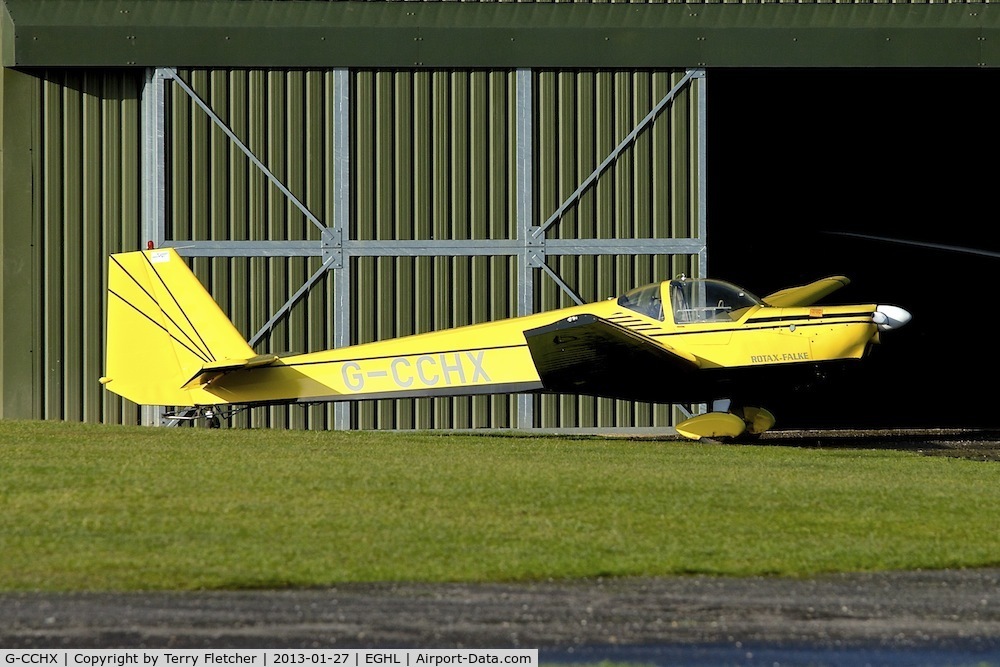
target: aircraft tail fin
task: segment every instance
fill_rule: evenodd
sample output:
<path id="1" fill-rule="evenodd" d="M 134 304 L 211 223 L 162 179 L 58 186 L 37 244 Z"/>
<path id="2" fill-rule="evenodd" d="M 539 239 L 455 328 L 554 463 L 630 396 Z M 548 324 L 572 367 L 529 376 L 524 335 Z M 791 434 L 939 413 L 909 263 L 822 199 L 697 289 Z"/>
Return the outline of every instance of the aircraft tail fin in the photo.
<path id="1" fill-rule="evenodd" d="M 139 404 L 154 405 L 192 405 L 191 392 L 195 379 L 214 369 L 225 370 L 259 358 L 175 250 L 167 248 L 110 255 L 108 267 L 106 357 L 106 375 L 100 380 L 109 390 Z"/>

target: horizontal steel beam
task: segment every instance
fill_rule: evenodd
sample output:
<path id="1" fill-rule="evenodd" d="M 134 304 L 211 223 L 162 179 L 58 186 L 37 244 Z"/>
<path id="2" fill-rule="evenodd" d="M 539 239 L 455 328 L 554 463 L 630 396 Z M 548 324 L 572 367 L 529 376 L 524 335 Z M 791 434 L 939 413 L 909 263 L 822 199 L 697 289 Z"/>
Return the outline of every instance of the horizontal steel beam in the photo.
<path id="1" fill-rule="evenodd" d="M 426 241 L 406 240 L 393 241 L 371 240 L 351 240 L 342 242 L 340 248 L 344 256 L 363 257 L 404 256 L 514 256 L 524 251 L 525 243 L 515 240 L 430 240 Z M 627 239 L 546 239 L 543 244 L 535 246 L 540 255 L 622 255 L 697 254 L 706 246 L 703 240 L 691 238 L 658 239 L 631 238 Z M 181 255 L 191 257 L 253 257 L 257 256 L 278 257 L 294 257 L 325 256 L 324 247 L 321 241 L 208 241 L 172 240 L 163 244 L 175 248 Z"/>
<path id="2" fill-rule="evenodd" d="M 182 256 L 193 257 L 273 257 L 303 257 L 320 256 L 324 255 L 322 243 L 318 241 L 212 241 L 171 240 L 164 242 L 163 246 L 174 247 Z"/>
<path id="3" fill-rule="evenodd" d="M 820 3 L 688 4 L 684 3 L 424 2 L 282 2 L 255 0 L 0 0 L 0 30 L 3 66 L 348 67 L 454 68 L 553 67 L 595 68 L 602 67 L 1000 67 L 1000 5 L 984 3 Z"/>

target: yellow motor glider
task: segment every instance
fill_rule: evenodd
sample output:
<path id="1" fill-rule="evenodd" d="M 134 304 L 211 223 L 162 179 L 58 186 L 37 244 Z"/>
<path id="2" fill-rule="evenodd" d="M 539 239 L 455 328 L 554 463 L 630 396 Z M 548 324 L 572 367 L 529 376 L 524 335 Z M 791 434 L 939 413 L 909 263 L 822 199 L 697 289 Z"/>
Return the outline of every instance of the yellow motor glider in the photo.
<path id="1" fill-rule="evenodd" d="M 904 325 L 911 317 L 902 307 L 878 305 L 816 306 L 812 304 L 850 282 L 838 275 L 760 298 L 725 281 L 680 278 L 634 289 L 619 298 L 517 318 L 312 353 L 283 356 L 255 353 L 173 248 L 111 255 L 108 270 L 106 374 L 100 381 L 109 390 L 139 404 L 191 407 L 204 416 L 221 408 L 283 403 L 519 392 L 556 392 L 665 403 L 711 403 L 714 411 L 683 421 L 675 429 L 687 438 L 732 437 L 763 432 L 775 424 L 770 412 L 754 405 L 754 395 L 763 380 L 779 382 L 813 372 L 817 364 L 860 359 L 881 333 Z"/>

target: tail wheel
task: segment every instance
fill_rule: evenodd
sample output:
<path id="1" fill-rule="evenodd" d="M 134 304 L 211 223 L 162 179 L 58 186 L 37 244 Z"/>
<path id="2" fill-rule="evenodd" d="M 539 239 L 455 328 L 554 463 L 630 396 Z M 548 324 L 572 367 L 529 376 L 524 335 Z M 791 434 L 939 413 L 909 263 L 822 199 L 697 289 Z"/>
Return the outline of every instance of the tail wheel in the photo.
<path id="1" fill-rule="evenodd" d="M 211 410 L 206 410 L 204 414 L 206 421 L 207 427 L 211 429 L 217 429 L 221 427 L 221 423 L 220 419 L 218 415 L 215 411 Z"/>

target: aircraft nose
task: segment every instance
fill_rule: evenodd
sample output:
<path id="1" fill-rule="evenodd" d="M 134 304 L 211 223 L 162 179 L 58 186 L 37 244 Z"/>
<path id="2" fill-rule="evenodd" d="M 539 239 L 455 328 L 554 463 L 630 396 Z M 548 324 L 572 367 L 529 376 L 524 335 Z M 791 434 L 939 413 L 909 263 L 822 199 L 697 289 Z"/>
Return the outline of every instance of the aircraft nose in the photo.
<path id="1" fill-rule="evenodd" d="M 911 314 L 904 309 L 896 306 L 886 305 L 878 305 L 875 312 L 873 313 L 872 318 L 879 331 L 886 331 L 898 329 L 908 323 L 911 319 Z"/>

